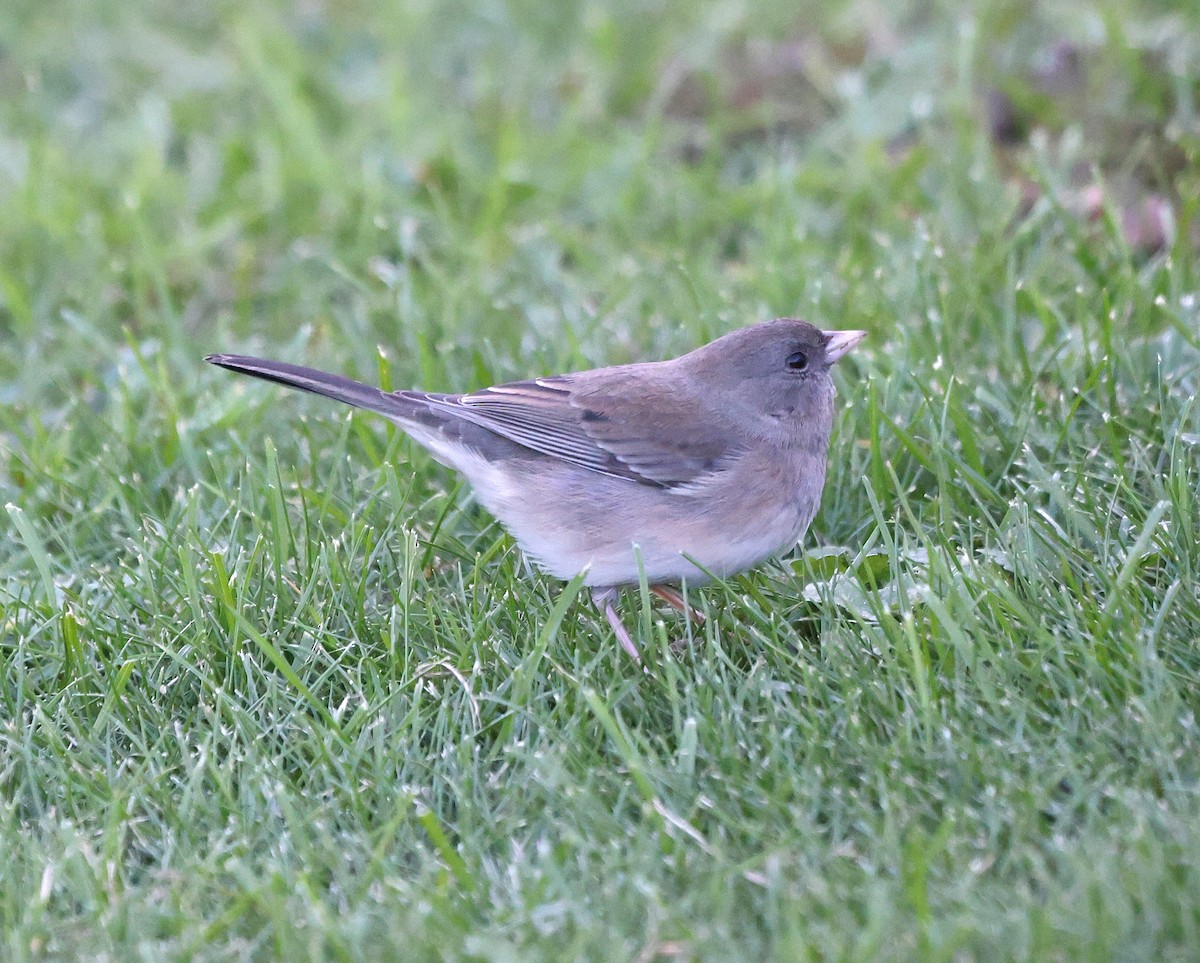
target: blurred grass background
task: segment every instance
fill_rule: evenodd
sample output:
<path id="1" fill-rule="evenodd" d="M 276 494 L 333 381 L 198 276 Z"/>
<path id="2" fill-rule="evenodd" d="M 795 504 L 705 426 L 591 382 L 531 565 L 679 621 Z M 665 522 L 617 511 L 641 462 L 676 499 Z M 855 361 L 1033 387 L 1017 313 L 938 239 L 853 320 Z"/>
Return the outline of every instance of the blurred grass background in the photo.
<path id="1" fill-rule="evenodd" d="M 0 920 L 5 958 L 802 959 L 1195 959 L 1200 953 L 1198 466 L 1200 10 L 1159 2 L 641 3 L 10 2 L 0 7 L 0 497 L 7 537 L 0 546 Z M 872 333 L 839 374 L 841 407 L 823 513 L 794 558 L 705 591 L 703 629 L 625 600 L 653 657 L 643 677 L 574 592 L 527 572 L 510 541 L 425 454 L 382 423 L 207 369 L 208 350 L 248 350 L 400 386 L 458 390 L 534 374 L 672 355 L 747 322 L 785 314 Z M 696 632 L 686 654 L 667 643 Z"/>

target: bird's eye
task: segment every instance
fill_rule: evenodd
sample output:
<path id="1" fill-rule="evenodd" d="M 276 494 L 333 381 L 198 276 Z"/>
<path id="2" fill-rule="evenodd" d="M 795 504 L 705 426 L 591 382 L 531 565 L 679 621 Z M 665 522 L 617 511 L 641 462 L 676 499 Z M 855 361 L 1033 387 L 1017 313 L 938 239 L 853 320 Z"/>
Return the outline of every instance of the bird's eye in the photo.
<path id="1" fill-rule="evenodd" d="M 801 351 L 797 351 L 788 356 L 786 360 L 786 366 L 789 371 L 801 372 L 807 369 L 809 361 L 807 354 Z"/>

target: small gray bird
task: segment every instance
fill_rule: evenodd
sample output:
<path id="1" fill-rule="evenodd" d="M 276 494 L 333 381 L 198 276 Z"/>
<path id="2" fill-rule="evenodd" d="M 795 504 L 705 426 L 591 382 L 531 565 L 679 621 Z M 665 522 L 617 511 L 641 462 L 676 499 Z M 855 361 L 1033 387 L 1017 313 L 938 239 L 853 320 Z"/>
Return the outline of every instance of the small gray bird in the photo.
<path id="1" fill-rule="evenodd" d="M 639 582 L 639 562 L 655 594 L 680 611 L 687 608 L 674 586 L 737 573 L 796 545 L 816 514 L 824 482 L 833 415 L 831 365 L 866 336 L 864 331 L 823 331 L 799 319 L 778 319 L 739 329 L 674 360 L 609 367 L 509 383 L 466 394 L 438 394 L 413 390 L 388 393 L 340 376 L 290 364 L 237 355 L 213 354 L 205 359 L 213 364 L 377 412 L 398 425 L 442 462 L 466 476 L 482 504 L 503 523 L 529 557 L 551 575 L 566 580 L 587 569 L 585 583 L 628 654 L 637 660 L 639 651 L 613 607 L 620 589 Z"/>

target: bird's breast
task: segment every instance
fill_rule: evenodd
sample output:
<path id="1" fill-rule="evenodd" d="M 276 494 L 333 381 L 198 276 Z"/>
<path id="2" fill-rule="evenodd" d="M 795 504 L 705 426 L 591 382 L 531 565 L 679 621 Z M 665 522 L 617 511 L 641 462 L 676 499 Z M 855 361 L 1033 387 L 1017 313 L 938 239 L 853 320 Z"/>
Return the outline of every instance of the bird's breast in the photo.
<path id="1" fill-rule="evenodd" d="M 546 460 L 523 476 L 482 464 L 469 467 L 479 499 L 509 529 L 527 555 L 552 575 L 567 579 L 587 568 L 589 586 L 636 584 L 641 570 L 653 582 L 706 581 L 706 571 L 722 577 L 735 574 L 794 546 L 816 514 L 825 469 L 824 458 L 768 451 L 750 454 L 700 483 L 673 489 L 646 485 Z"/>

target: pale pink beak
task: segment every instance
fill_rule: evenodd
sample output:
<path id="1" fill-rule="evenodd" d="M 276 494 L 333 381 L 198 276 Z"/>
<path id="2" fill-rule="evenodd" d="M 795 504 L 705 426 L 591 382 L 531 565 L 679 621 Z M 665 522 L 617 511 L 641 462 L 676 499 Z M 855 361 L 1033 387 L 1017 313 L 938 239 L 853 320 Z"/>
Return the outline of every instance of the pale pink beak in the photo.
<path id="1" fill-rule="evenodd" d="M 835 330 L 831 331 L 822 331 L 826 338 L 825 356 L 830 363 L 835 362 L 860 342 L 867 336 L 867 332 L 860 330 Z"/>

